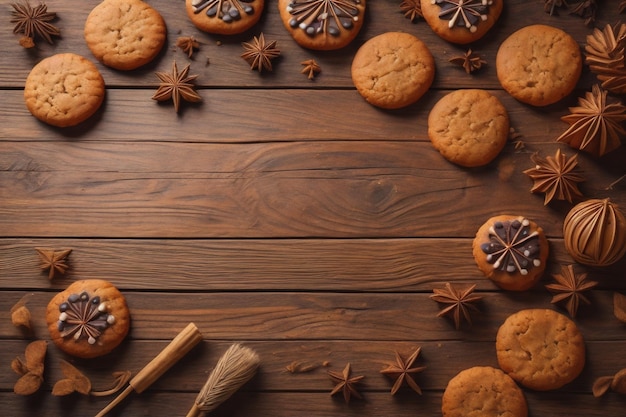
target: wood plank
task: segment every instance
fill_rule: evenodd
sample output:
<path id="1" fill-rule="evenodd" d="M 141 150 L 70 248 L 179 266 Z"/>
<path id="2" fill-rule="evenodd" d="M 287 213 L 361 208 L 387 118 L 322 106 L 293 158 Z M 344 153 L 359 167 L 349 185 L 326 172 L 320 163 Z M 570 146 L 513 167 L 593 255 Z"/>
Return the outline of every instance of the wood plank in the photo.
<path id="1" fill-rule="evenodd" d="M 197 83 L 203 86 L 218 87 L 278 87 L 323 88 L 330 87 L 353 88 L 349 70 L 354 53 L 362 43 L 373 36 L 391 30 L 406 31 L 417 36 L 426 43 L 434 56 L 438 73 L 435 82 L 434 88 L 480 87 L 485 88 L 499 88 L 495 74 L 495 58 L 498 45 L 513 31 L 529 23 L 542 23 L 565 28 L 582 44 L 590 31 L 580 18 L 563 13 L 557 17 L 544 13 L 542 3 L 529 6 L 527 0 L 508 0 L 501 21 L 507 21 L 506 27 L 497 24 L 487 37 L 473 45 L 489 63 L 478 77 L 469 76 L 448 62 L 451 57 L 464 53 L 467 48 L 450 44 L 437 37 L 423 20 L 413 24 L 403 16 L 396 0 L 369 1 L 365 27 L 351 45 L 339 51 L 326 52 L 305 50 L 294 42 L 283 26 L 275 3 L 268 5 L 259 24 L 242 35 L 230 36 L 210 35 L 197 30 L 189 20 L 181 3 L 174 8 L 170 0 L 152 0 L 148 3 L 162 14 L 168 29 L 167 45 L 153 63 L 134 71 L 116 71 L 97 64 L 108 86 L 154 87 L 158 82 L 153 71 L 169 71 L 173 60 L 192 64 L 192 72 L 199 75 Z M 61 29 L 62 37 L 51 46 L 42 41 L 35 49 L 26 51 L 18 43 L 19 38 L 9 30 L 0 32 L 0 43 L 5 46 L 0 64 L 0 87 L 20 87 L 32 66 L 44 57 L 60 52 L 75 52 L 96 61 L 84 42 L 83 31 L 85 19 L 99 0 L 85 0 L 78 9 L 70 2 L 53 2 L 47 10 L 56 12 L 60 18 L 54 23 Z M 282 56 L 274 65 L 274 72 L 261 76 L 250 69 L 240 56 L 243 51 L 241 44 L 262 32 L 269 39 L 276 40 Z M 195 36 L 202 44 L 194 59 L 189 60 L 183 52 L 174 46 L 178 36 Z M 314 57 L 321 64 L 323 72 L 313 83 L 300 73 L 302 61 Z M 599 7 L 597 24 L 614 23 L 616 10 Z M 3 9 L 12 10 L 9 5 L 13 0 L 0 0 Z M 580 83 L 588 85 L 588 77 Z"/>
<path id="2" fill-rule="evenodd" d="M 211 338 L 250 340 L 317 339 L 352 340 L 404 340 L 415 333 L 423 341 L 441 341 L 454 340 L 477 341 L 493 340 L 498 328 L 510 314 L 526 308 L 552 308 L 549 292 L 526 293 L 496 293 L 486 292 L 480 306 L 481 312 L 473 319 L 474 327 L 455 332 L 449 319 L 436 317 L 441 309 L 440 305 L 429 298 L 430 293 L 336 293 L 314 292 L 309 293 L 279 292 L 201 292 L 179 293 L 126 291 L 125 295 L 132 315 L 130 339 L 171 339 L 180 331 L 181 323 L 193 322 Z M 609 291 L 593 291 L 593 304 L 581 312 L 578 324 L 587 340 L 624 340 L 623 325 L 613 315 L 613 293 Z M 34 334 L 46 335 L 45 308 L 53 294 L 49 292 L 34 292 L 28 305 L 32 315 Z M 8 311 L 25 294 L 13 292 L 0 291 L 0 311 Z M 7 320 L 0 322 L 0 338 L 18 338 L 24 335 Z"/>
<path id="3" fill-rule="evenodd" d="M 470 239 L 277 239 L 213 240 L 75 239 L 0 239 L 0 279 L 4 279 L 3 288 L 27 291 L 34 289 L 63 289 L 76 279 L 97 279 L 105 277 L 118 281 L 126 290 L 146 290 L 156 288 L 161 290 L 246 291 L 274 290 L 311 291 L 380 291 L 389 292 L 428 291 L 448 281 L 459 283 L 476 283 L 481 291 L 498 289 L 478 271 L 472 257 Z M 47 277 L 47 272 L 40 269 L 36 247 L 57 249 L 73 248 L 69 261 L 70 267 L 65 276 L 57 276 L 51 283 Z M 626 258 L 610 267 L 597 269 L 586 269 L 590 278 L 599 282 L 598 289 L 626 289 L 626 282 L 621 278 L 620 271 L 626 270 Z M 560 272 L 560 265 L 573 263 L 561 239 L 550 239 L 551 253 L 546 274 L 536 289 L 543 292 L 543 285 L 552 279 L 550 274 Z"/>
<path id="4" fill-rule="evenodd" d="M 263 383 L 251 384 L 249 390 L 261 392 L 302 392 L 323 391 L 331 387 L 326 371 L 342 369 L 349 361 L 354 372 L 366 377 L 365 392 L 389 392 L 393 381 L 379 373 L 390 362 L 394 362 L 396 350 L 405 358 L 421 346 L 421 353 L 416 365 L 427 367 L 424 371 L 414 376 L 423 391 L 443 391 L 451 378 L 463 369 L 473 366 L 487 366 L 498 367 L 493 341 L 476 342 L 458 341 L 422 341 L 416 336 L 413 340 L 389 341 L 311 341 L 305 340 L 247 341 L 243 344 L 257 352 L 262 362 L 257 379 Z M 60 369 L 60 360 L 69 360 L 91 380 L 95 390 L 105 389 L 112 381 L 111 373 L 115 371 L 128 370 L 134 374 L 141 369 L 167 345 L 167 341 L 132 340 L 114 353 L 101 359 L 85 360 L 69 358 L 51 344 L 47 351 L 45 382 L 42 389 L 49 390 L 63 375 Z M 237 341 L 223 340 L 209 340 L 204 341 L 151 386 L 151 390 L 158 392 L 189 392 L 202 385 L 208 374 L 228 347 Z M 594 381 L 601 376 L 612 375 L 624 366 L 620 356 L 613 353 L 622 346 L 623 342 L 586 341 L 587 365 L 578 378 L 560 390 L 565 393 L 586 395 L 591 392 Z M 17 356 L 23 356 L 27 341 L 9 340 L 4 342 L 0 354 L 1 363 L 9 363 Z M 18 377 L 14 372 L 2 372 L 0 376 L 0 391 L 11 391 Z M 291 373 L 285 368 L 294 363 L 317 366 L 308 372 Z M 463 361 L 455 360 L 462 357 Z"/>

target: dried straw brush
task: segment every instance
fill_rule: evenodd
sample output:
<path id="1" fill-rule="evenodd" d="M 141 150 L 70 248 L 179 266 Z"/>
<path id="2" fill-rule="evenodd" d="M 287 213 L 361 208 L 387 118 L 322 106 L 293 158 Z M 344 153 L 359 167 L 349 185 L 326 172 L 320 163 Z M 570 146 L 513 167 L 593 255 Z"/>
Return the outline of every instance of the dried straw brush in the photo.
<path id="1" fill-rule="evenodd" d="M 187 414 L 187 417 L 195 417 L 203 415 L 212 411 L 227 399 L 235 392 L 255 375 L 260 362 L 258 355 L 251 349 L 234 343 L 224 354 L 219 360 L 216 366 L 210 374 L 205 384 L 198 395 L 193 405 Z"/>

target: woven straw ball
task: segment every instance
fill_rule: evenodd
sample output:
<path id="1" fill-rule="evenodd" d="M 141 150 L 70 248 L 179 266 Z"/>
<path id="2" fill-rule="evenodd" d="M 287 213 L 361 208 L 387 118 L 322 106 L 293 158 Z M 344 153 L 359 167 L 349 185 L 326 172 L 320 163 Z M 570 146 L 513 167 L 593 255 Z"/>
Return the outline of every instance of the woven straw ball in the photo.
<path id="1" fill-rule="evenodd" d="M 580 203 L 573 207 L 564 220 L 563 231 L 565 247 L 574 260 L 582 264 L 601 267 L 610 265 L 618 261 L 626 252 L 626 219 L 617 206 L 608 199 L 591 199 Z"/>

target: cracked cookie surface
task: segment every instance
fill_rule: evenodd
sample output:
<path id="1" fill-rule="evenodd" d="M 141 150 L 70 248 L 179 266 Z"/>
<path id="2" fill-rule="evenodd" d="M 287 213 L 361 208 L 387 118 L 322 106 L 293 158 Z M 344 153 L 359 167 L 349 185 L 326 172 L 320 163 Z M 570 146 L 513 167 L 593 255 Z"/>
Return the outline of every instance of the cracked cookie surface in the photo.
<path id="1" fill-rule="evenodd" d="M 585 363 L 585 346 L 583 337 L 574 322 L 562 314 L 548 309 L 526 309 L 518 312 L 508 317 L 499 329 L 496 338 L 497 359 L 501 369 L 522 385 L 528 388 L 540 391 L 544 391 L 557 389 L 574 380 L 583 370 Z"/>
<path id="2" fill-rule="evenodd" d="M 378 107 L 388 109 L 395 109 L 405 107 L 419 100 L 430 87 L 434 79 L 435 69 L 434 59 L 428 47 L 418 38 L 410 34 L 399 32 L 387 32 L 372 38 L 363 44 L 356 53 L 352 63 L 351 72 L 353 82 L 358 91 L 367 102 Z"/>

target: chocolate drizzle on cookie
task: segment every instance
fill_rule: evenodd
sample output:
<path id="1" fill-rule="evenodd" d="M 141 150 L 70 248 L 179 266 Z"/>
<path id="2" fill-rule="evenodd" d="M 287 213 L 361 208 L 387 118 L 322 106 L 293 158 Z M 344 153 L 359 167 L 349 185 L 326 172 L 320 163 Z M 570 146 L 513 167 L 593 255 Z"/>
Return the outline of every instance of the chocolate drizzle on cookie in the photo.
<path id="1" fill-rule="evenodd" d="M 527 275 L 530 268 L 534 266 L 541 266 L 541 260 L 539 259 L 540 247 L 538 231 L 530 232 L 530 222 L 526 218 L 521 220 L 505 221 L 499 221 L 494 223 L 489 229 L 489 242 L 481 245 L 481 250 L 487 254 L 487 261 L 496 269 L 510 273 L 518 272 L 522 275 Z"/>
<path id="2" fill-rule="evenodd" d="M 473 33 L 477 30 L 477 24 L 487 19 L 489 10 L 489 6 L 493 3 L 493 0 L 431 0 L 431 4 L 438 4 L 441 8 L 439 15 L 440 19 L 449 20 L 448 27 L 452 28 L 455 26 L 464 27 Z"/>
<path id="3" fill-rule="evenodd" d="M 97 295 L 91 298 L 87 292 L 83 292 L 79 294 L 72 294 L 68 297 L 67 301 L 60 304 L 59 309 L 58 330 L 63 338 L 71 336 L 76 340 L 87 339 L 89 344 L 95 344 L 97 339 L 107 327 L 115 322 L 115 317 L 107 312 L 107 307 Z"/>
<path id="4" fill-rule="evenodd" d="M 253 6 L 249 3 L 254 3 L 254 0 L 192 0 L 192 6 L 195 14 L 199 13 L 206 9 L 206 15 L 210 18 L 218 18 L 227 24 L 242 19 L 242 14 L 249 15 L 253 15 L 255 11 Z"/>
<path id="5" fill-rule="evenodd" d="M 305 31 L 306 34 L 312 37 L 321 34 L 328 34 L 335 37 L 340 36 L 342 30 L 351 30 L 354 26 L 354 22 L 360 19 L 360 10 L 358 6 L 361 2 L 360 0 L 292 0 L 287 7 L 287 11 L 294 17 L 289 21 L 289 25 L 293 28 L 299 28 Z"/>

